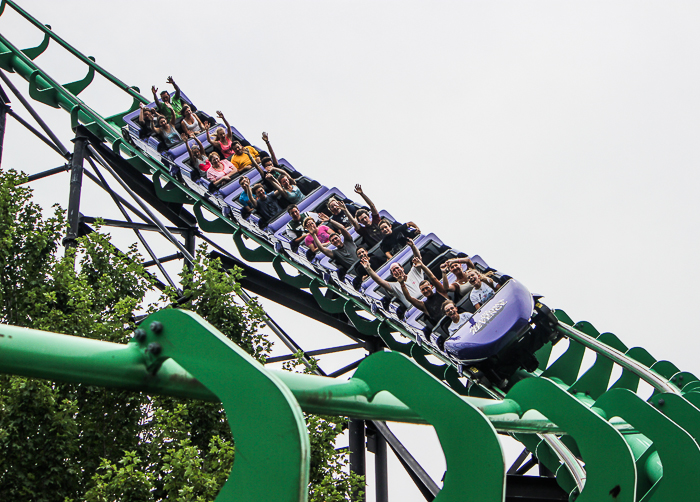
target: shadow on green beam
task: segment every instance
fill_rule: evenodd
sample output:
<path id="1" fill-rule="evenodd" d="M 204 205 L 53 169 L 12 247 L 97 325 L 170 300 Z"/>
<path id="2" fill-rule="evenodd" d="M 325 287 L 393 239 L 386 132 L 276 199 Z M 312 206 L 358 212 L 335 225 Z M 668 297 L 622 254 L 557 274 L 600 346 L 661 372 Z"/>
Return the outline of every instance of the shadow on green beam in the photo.
<path id="1" fill-rule="evenodd" d="M 385 344 L 390 350 L 404 354 L 410 357 L 412 346 L 415 344 L 412 340 L 405 344 L 395 339 L 392 333 L 398 332 L 391 329 L 389 323 L 386 321 L 382 321 L 382 323 L 378 326 L 377 331 L 378 336 L 383 340 Z"/>
<path id="2" fill-rule="evenodd" d="M 243 232 L 241 229 L 237 229 L 233 234 L 233 240 L 242 258 L 250 262 L 271 262 L 275 255 L 266 249 L 261 245 L 254 249 L 248 248 L 242 240 Z"/>
<path id="3" fill-rule="evenodd" d="M 300 289 L 309 287 L 312 281 L 311 278 L 301 273 L 294 276 L 289 275 L 286 271 L 283 266 L 284 261 L 280 255 L 276 255 L 272 261 L 272 265 L 278 276 L 283 282 Z M 315 278 L 312 282 L 316 282 Z"/>
<path id="4" fill-rule="evenodd" d="M 366 336 L 377 336 L 380 323 L 380 321 L 376 319 L 369 320 L 359 316 L 354 307 L 355 306 L 353 302 L 346 302 L 343 311 L 357 331 Z"/>
<path id="5" fill-rule="evenodd" d="M 318 279 L 310 280 L 309 286 L 308 286 L 314 298 L 320 307 L 326 312 L 332 314 L 337 314 L 344 313 L 345 305 L 350 300 L 340 297 L 333 299 L 329 299 L 321 292 L 320 288 L 322 284 Z"/>
<path id="6" fill-rule="evenodd" d="M 193 212 L 197 220 L 199 226 L 204 232 L 211 233 L 234 234 L 235 229 L 232 225 L 225 221 L 217 215 L 214 220 L 210 220 L 205 217 L 202 208 L 202 200 L 197 200 L 193 206 Z"/>
<path id="7" fill-rule="evenodd" d="M 194 203 L 194 199 L 192 198 L 175 185 L 171 184 L 169 189 L 162 185 L 161 180 L 161 172 L 158 171 L 153 174 L 152 179 L 155 192 L 158 197 L 165 202 L 180 203 L 186 203 L 190 204 Z"/>

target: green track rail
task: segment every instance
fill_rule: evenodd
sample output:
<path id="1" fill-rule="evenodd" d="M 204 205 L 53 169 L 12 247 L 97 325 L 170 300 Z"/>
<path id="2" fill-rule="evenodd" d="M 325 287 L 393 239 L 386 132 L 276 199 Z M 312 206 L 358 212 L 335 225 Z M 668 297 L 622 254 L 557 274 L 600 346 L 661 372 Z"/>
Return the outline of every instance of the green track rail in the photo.
<path id="1" fill-rule="evenodd" d="M 379 337 L 392 352 L 378 353 L 364 360 L 349 383 L 339 383 L 320 377 L 291 375 L 265 370 L 195 315 L 179 311 L 162 311 L 148 319 L 145 339 L 122 346 L 0 325 L 0 372 L 221 401 L 226 408 L 237 443 L 250 451 L 249 463 L 238 460 L 217 501 L 248 500 L 305 501 L 308 470 L 308 443 L 299 406 L 305 411 L 342 414 L 361 418 L 433 424 L 438 433 L 448 465 L 444 486 L 436 500 L 504 500 L 505 463 L 496 433 L 510 433 L 555 474 L 560 485 L 579 501 L 663 501 L 694 500 L 699 490 L 692 465 L 700 465 L 700 380 L 667 361 L 658 361 L 641 347 L 627 348 L 613 333 L 599 333 L 588 321 L 575 323 L 562 311 L 556 311 L 562 333 L 570 339 L 567 351 L 552 361 L 550 344 L 538 352 L 539 369 L 514 385 L 506 395 L 474 385 L 466 387 L 451 360 L 416 338 L 416 334 L 385 311 L 373 311 L 350 290 L 325 280 L 303 264 L 278 251 L 252 228 L 224 216 L 218 207 L 181 183 L 160 162 L 122 139 L 123 117 L 148 100 L 52 32 L 10 0 L 0 2 L 0 13 L 11 7 L 44 34 L 43 42 L 35 48 L 18 49 L 0 33 L 0 69 L 20 75 L 29 83 L 29 97 L 48 106 L 67 110 L 73 130 L 83 126 L 139 172 L 164 200 L 191 204 L 201 230 L 231 235 L 241 257 L 250 262 L 270 262 L 281 280 L 298 288 L 309 288 L 321 308 L 330 313 L 344 312 L 360 334 Z M 93 79 L 96 72 L 133 99 L 130 109 L 104 118 L 78 97 Z M 51 40 L 87 65 L 87 76 L 62 86 L 33 62 L 46 50 Z M 278 456 L 273 461 L 270 445 L 257 443 L 245 432 L 263 417 L 287 436 L 277 438 Z M 97 382 L 90 374 L 88 359 L 104 352 L 120 354 L 113 372 L 101 371 Z M 76 357 L 61 371 L 42 372 L 31 368 L 48 367 L 36 361 L 57 361 L 65 349 L 86 351 L 84 357 Z M 252 399 L 254 389 L 269 396 L 268 406 L 255 408 L 254 417 L 231 405 Z M 255 384 L 223 387 L 213 366 L 235 379 Z M 646 401 L 636 394 L 641 380 L 654 387 L 654 394 Z M 168 339 L 168 350 L 155 357 L 147 345 Z M 595 363 L 581 374 L 585 350 L 596 352 Z M 320 293 L 321 286 L 333 290 L 339 298 L 330 301 Z M 621 376 L 610 384 L 614 365 L 622 366 Z M 277 492 L 270 492 L 270 478 L 279 479 Z M 296 277 L 286 273 L 283 262 L 297 270 Z M 465 464 L 466 456 L 479 456 L 481 462 Z M 243 235 L 258 247 L 250 249 L 243 243 Z M 166 328 L 160 332 L 152 329 L 156 321 Z M 179 374 L 176 385 L 166 376 Z M 428 353 L 442 363 L 430 363 Z M 278 472 L 269 472 L 270 465 L 278 466 Z M 37 346 L 52 348 L 37 352 Z"/>

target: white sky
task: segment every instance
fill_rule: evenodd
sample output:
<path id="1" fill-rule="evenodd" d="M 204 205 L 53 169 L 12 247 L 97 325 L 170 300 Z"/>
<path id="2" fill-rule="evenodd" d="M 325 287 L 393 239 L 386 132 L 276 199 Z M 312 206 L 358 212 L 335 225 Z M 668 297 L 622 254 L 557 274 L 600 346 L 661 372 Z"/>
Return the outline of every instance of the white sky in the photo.
<path id="1" fill-rule="evenodd" d="M 700 3 L 647 1 L 355 2 L 282 1 L 230 2 L 141 2 L 37 1 L 23 1 L 23 7 L 118 77 L 148 94 L 153 83 L 162 89 L 169 74 L 199 107 L 212 113 L 219 108 L 250 141 L 260 144 L 260 131 L 268 131 L 277 155 L 289 159 L 298 170 L 349 194 L 358 181 L 377 205 L 401 220 L 411 220 L 458 249 L 484 257 L 490 265 L 521 280 L 551 306 L 563 309 L 575 320 L 589 320 L 601 331 L 614 331 L 628 347 L 643 346 L 658 359 L 669 359 L 684 371 L 698 371 L 696 358 L 700 344 L 692 326 L 698 300 L 698 170 L 699 97 Z M 60 158 L 22 132 L 10 118 L 2 164 L 32 173 L 62 164 Z M 128 108 L 131 101 L 97 80 L 80 97 L 106 116 Z M 81 79 L 85 70 L 53 45 L 36 62 L 60 81 Z M 294 337 L 311 334 L 303 347 L 310 349 L 328 344 L 328 329 L 293 322 L 299 318 L 270 306 L 272 314 Z M 0 31 L 21 48 L 37 45 L 42 38 L 8 10 L 0 19 Z M 42 204 L 67 203 L 68 175 L 34 183 Z M 84 214 L 118 216 L 99 193 L 85 191 Z M 392 469 L 392 498 L 418 499 L 397 467 Z M 66 140 L 70 139 L 68 115 L 36 104 Z M 444 467 L 438 457 L 428 470 L 439 481 Z M 405 438 L 406 443 L 433 434 L 425 427 Z M 13 99 L 13 108 L 26 117 L 19 103 Z M 125 244 L 134 241 L 133 234 L 123 234 Z M 436 453 L 426 449 L 426 465 Z M 14 80 L 26 92 L 26 82 Z"/>

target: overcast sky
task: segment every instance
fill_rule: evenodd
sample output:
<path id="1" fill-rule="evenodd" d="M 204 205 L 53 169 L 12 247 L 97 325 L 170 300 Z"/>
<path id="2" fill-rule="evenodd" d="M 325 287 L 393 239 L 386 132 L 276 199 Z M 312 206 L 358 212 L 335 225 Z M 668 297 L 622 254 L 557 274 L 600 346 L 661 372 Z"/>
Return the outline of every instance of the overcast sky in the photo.
<path id="1" fill-rule="evenodd" d="M 668 359 L 682 369 L 696 373 L 699 341 L 694 325 L 699 297 L 698 175 L 700 6 L 697 2 L 598 1 L 594 2 L 529 1 L 473 2 L 355 1 L 140 2 L 22 1 L 27 10 L 121 79 L 148 95 L 151 84 L 166 89 L 165 78 L 171 74 L 197 106 L 212 113 L 219 108 L 251 142 L 260 144 L 260 131 L 268 131 L 278 156 L 287 158 L 300 171 L 350 195 L 359 182 L 380 209 L 387 209 L 399 220 L 411 220 L 463 252 L 480 255 L 492 266 L 516 278 L 576 320 L 590 320 L 599 330 L 615 332 L 627 346 L 643 346 L 658 359 Z M 61 159 L 40 144 L 31 142 L 9 118 L 2 165 L 34 173 L 61 164 Z M 127 109 L 131 100 L 98 80 L 80 96 L 105 116 Z M 36 62 L 60 81 L 80 80 L 86 71 L 54 44 Z M 0 19 L 0 31 L 20 47 L 36 46 L 42 38 L 8 10 Z M 34 184 L 42 205 L 67 202 L 67 174 Z M 66 141 L 71 140 L 68 115 L 36 104 Z M 83 213 L 117 215 L 100 194 L 85 194 Z M 308 344 L 323 346 L 328 328 L 286 325 L 291 335 L 313 334 Z M 392 489 L 397 498 L 406 483 L 393 478 Z M 430 473 L 440 480 L 440 459 Z M 25 91 L 26 82 L 14 80 Z"/>

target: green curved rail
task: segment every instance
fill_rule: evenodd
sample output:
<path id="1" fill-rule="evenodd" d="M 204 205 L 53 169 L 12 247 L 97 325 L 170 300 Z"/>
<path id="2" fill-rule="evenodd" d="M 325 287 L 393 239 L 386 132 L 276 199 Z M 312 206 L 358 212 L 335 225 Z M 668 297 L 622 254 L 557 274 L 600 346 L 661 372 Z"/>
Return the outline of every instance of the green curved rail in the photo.
<path id="1" fill-rule="evenodd" d="M 391 380 L 390 372 L 376 378 L 367 375 L 363 392 L 333 384 L 323 384 L 346 397 L 321 400 L 313 392 L 301 391 L 299 377 L 285 377 L 265 371 L 261 380 L 270 384 L 292 409 L 299 402 L 307 411 L 353 415 L 361 418 L 406 421 L 428 421 L 440 429 L 441 440 L 460 434 L 471 425 L 489 424 L 491 437 L 496 431 L 511 433 L 556 474 L 559 484 L 579 500 L 684 500 L 696 488 L 692 482 L 700 437 L 700 380 L 667 361 L 657 361 L 644 348 L 628 348 L 612 333 L 600 333 L 587 322 L 574 323 L 563 311 L 555 312 L 569 341 L 569 347 L 558 359 L 550 361 L 552 345 L 547 345 L 537 354 L 540 368 L 515 385 L 506 396 L 474 385 L 467 387 L 459 379 L 453 363 L 432 347 L 421 343 L 414 333 L 384 311 L 371 312 L 368 306 L 336 283 L 326 283 L 303 263 L 277 251 L 252 228 L 223 216 L 218 207 L 177 181 L 159 161 L 122 140 L 123 116 L 149 100 L 140 95 L 137 88 L 121 81 L 67 43 L 11 0 L 0 1 L 0 15 L 9 6 L 41 31 L 44 40 L 36 47 L 21 50 L 0 34 L 0 69 L 20 75 L 29 83 L 29 97 L 44 104 L 69 111 L 72 129 L 84 126 L 140 172 L 151 177 L 160 198 L 190 204 L 202 230 L 230 234 L 243 259 L 254 262 L 271 262 L 280 279 L 298 288 L 309 288 L 322 309 L 332 313 L 344 312 L 361 334 L 380 337 L 394 354 L 368 358 L 375 363 L 382 358 L 387 367 L 406 364 L 408 356 L 421 371 L 416 378 L 431 382 L 441 382 L 440 391 L 430 390 L 435 383 L 424 383 L 431 397 L 444 394 L 443 407 L 461 409 L 461 421 L 453 431 L 427 417 L 423 402 L 404 404 L 383 392 L 370 391 Z M 120 387 L 210 399 L 217 393 L 217 381 L 200 376 L 196 359 L 179 364 L 183 348 L 178 346 L 174 354 L 157 364 L 159 374 L 185 372 L 184 366 L 193 373 L 175 387 L 153 381 L 148 389 L 139 386 L 138 376 L 154 364 L 145 353 L 135 357 L 132 351 L 114 362 L 133 370 L 131 383 L 119 382 Z M 133 101 L 126 111 L 103 117 L 77 97 L 90 83 L 97 72 L 124 92 Z M 47 49 L 51 40 L 87 65 L 87 75 L 69 84 L 59 84 L 35 64 L 34 59 Z M 296 454 L 299 477 L 285 487 L 289 494 L 275 500 L 304 500 L 304 439 L 299 439 Z M 456 492 L 464 489 L 459 460 L 454 460 L 439 500 L 455 500 Z M 503 491 L 484 473 L 482 491 L 472 486 L 478 500 L 503 500 Z M 0 338 L 0 372 L 26 374 L 26 367 L 5 358 L 9 338 Z M 656 392 L 646 401 L 635 394 L 641 379 L 653 384 Z M 585 461 L 586 471 L 561 464 L 568 451 Z M 581 374 L 584 350 L 596 351 L 596 363 Z M 329 302 L 317 289 L 323 284 L 339 296 Z M 613 383 L 609 382 L 615 363 L 624 367 L 621 376 Z M 289 276 L 282 266 L 283 261 L 298 270 L 298 276 Z M 397 387 L 393 388 L 403 403 L 412 399 Z M 233 492 L 227 488 L 217 500 L 232 500 Z M 492 460 L 490 467 L 503 475 L 501 461 Z M 250 250 L 242 240 L 243 234 L 259 247 Z M 298 429 L 298 416 L 292 410 L 288 420 Z M 118 385 L 103 373 L 106 379 L 96 385 Z M 434 365 L 425 356 L 430 353 L 442 362 Z M 375 318 L 371 321 L 357 314 L 361 309 Z M 490 397 L 488 404 L 470 400 L 479 397 Z M 214 220 L 205 218 L 203 208 L 212 213 Z M 77 363 L 68 359 L 66 373 Z M 363 375 L 367 368 L 363 361 L 358 372 Z M 42 375 L 46 378 L 62 379 L 60 375 Z M 381 373 L 381 363 L 372 371 Z M 238 427 L 237 438 L 245 431 Z M 198 320 L 189 327 L 203 325 Z"/>

